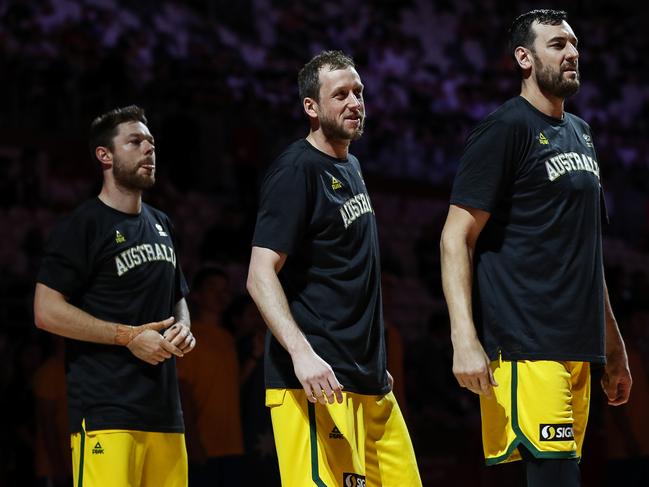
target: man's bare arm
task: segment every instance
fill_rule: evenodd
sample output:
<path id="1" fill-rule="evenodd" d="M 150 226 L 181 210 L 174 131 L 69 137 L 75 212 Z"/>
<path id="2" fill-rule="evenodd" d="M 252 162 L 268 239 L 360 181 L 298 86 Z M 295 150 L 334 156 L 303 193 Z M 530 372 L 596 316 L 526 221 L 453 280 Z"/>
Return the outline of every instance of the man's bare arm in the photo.
<path id="1" fill-rule="evenodd" d="M 277 275 L 286 261 L 286 254 L 276 252 L 267 248 L 253 247 L 251 257 L 247 283 L 247 289 L 258 308 L 265 322 L 275 337 L 291 356 L 296 375 L 311 402 L 319 401 L 324 404 L 327 400 L 331 403 L 335 401 L 342 402 L 342 386 L 338 381 L 331 367 L 320 357 L 316 354 L 292 316 L 284 291 Z"/>
<path id="2" fill-rule="evenodd" d="M 489 217 L 490 213 L 480 210 L 451 205 L 443 231 L 440 245 L 443 289 L 449 312 L 451 327 L 451 337 L 454 349 L 453 372 L 459 384 L 478 394 L 491 394 L 491 386 L 497 386 L 489 366 L 489 360 L 478 338 L 472 315 L 473 254 L 478 237 Z"/>
<path id="3" fill-rule="evenodd" d="M 622 405 L 628 401 L 632 384 L 632 379 L 627 356 L 625 345 L 620 332 L 611 306 L 606 282 L 604 281 L 605 316 L 606 324 L 606 357 L 607 361 L 604 373 L 601 380 L 601 385 L 608 399 L 608 403 L 615 406 Z"/>
<path id="4" fill-rule="evenodd" d="M 149 323 L 139 326 L 108 322 L 97 318 L 69 303 L 63 294 L 41 283 L 37 283 L 34 298 L 34 314 L 36 326 L 41 329 L 61 336 L 78 340 L 103 344 L 127 346 L 138 358 L 154 365 L 174 355 L 182 356 L 182 351 L 163 338 L 158 332 L 172 325 L 174 321 L 173 316 L 162 321 Z"/>

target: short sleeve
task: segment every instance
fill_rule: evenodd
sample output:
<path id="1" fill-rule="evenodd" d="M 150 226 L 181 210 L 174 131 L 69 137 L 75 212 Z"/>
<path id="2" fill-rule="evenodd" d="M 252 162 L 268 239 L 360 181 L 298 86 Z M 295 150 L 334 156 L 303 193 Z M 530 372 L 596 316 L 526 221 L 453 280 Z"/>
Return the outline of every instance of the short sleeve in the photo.
<path id="1" fill-rule="evenodd" d="M 175 228 L 171 220 L 165 215 L 167 226 L 170 230 L 171 236 L 173 242 L 174 250 L 176 254 L 176 261 L 177 263 L 175 268 L 174 283 L 175 303 L 178 302 L 189 294 L 189 287 L 187 283 L 182 270 L 178 253 L 179 249 Z"/>
<path id="2" fill-rule="evenodd" d="M 455 178 L 451 195 L 451 204 L 461 205 L 491 212 L 495 209 L 505 189 L 511 185 L 518 165 L 520 148 L 516 146 L 515 140 L 520 140 L 516 133 L 516 129 L 501 120 L 486 120 L 479 125 L 469 136 L 463 153 L 461 157 L 457 174 Z"/>
<path id="3" fill-rule="evenodd" d="M 85 225 L 77 224 L 71 219 L 66 219 L 55 228 L 46 244 L 44 254 L 38 274 L 37 281 L 59 292 L 68 297 L 72 297 L 76 295 L 83 289 L 92 272 L 89 255 L 90 250 L 87 244 L 87 237 L 84 233 Z"/>
<path id="4" fill-rule="evenodd" d="M 308 223 L 309 200 L 308 195 L 309 183 L 305 169 L 302 164 L 293 164 L 289 165 L 283 165 L 270 171 L 262 184 L 260 195 L 260 202 L 253 240 L 253 246 L 267 248 L 288 254 L 294 253 L 302 240 Z"/>

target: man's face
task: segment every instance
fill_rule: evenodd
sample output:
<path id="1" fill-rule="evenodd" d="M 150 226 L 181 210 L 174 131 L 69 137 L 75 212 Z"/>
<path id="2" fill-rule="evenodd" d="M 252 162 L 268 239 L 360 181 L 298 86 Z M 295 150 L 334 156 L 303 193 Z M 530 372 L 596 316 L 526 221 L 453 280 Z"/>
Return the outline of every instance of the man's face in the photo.
<path id="1" fill-rule="evenodd" d="M 126 122 L 119 125 L 117 134 L 113 140 L 113 175 L 117 184 L 127 189 L 142 190 L 152 187 L 155 182 L 155 153 L 154 140 L 146 125 L 139 122 Z"/>
<path id="2" fill-rule="evenodd" d="M 324 135 L 331 140 L 355 140 L 361 137 L 364 128 L 365 112 L 362 94 L 364 88 L 359 75 L 354 68 L 339 69 L 332 71 L 326 66 L 320 70 L 319 75 L 321 85 L 318 104 L 318 118 Z"/>
<path id="3" fill-rule="evenodd" d="M 564 21 L 558 25 L 546 25 L 535 22 L 532 26 L 536 33 L 532 55 L 534 66 L 534 74 L 539 87 L 542 91 L 559 98 L 566 98 L 577 93 L 580 86 L 580 80 L 578 64 L 577 38 L 568 23 Z"/>

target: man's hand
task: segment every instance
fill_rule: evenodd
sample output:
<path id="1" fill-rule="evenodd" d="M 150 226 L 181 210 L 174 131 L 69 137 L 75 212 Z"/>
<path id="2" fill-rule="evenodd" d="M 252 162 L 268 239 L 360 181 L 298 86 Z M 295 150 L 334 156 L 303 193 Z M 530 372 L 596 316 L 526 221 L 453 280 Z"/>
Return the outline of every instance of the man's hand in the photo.
<path id="1" fill-rule="evenodd" d="M 309 347 L 292 354 L 294 369 L 296 375 L 304 389 L 308 400 L 313 403 L 320 402 L 322 405 L 327 403 L 332 404 L 336 401 L 341 404 L 343 400 L 342 391 L 343 387 L 338 381 L 331 367 Z"/>
<path id="2" fill-rule="evenodd" d="M 183 353 L 180 349 L 165 339 L 159 332 L 173 323 L 175 318 L 171 317 L 162 321 L 150 323 L 136 327 L 127 327 L 132 329 L 129 333 L 135 334 L 126 345 L 129 350 L 138 358 L 152 365 L 156 365 L 174 355 L 182 357 Z"/>
<path id="3" fill-rule="evenodd" d="M 461 387 L 464 387 L 477 394 L 481 394 L 489 397 L 494 393 L 492 388 L 498 386 L 491 371 L 489 359 L 478 339 L 477 340 L 465 341 L 459 346 L 454 345 L 453 368 L 453 373 Z"/>
<path id="4" fill-rule="evenodd" d="M 624 404 L 628 401 L 632 384 L 632 379 L 626 354 L 625 352 L 612 354 L 607 357 L 607 361 L 601 381 L 601 385 L 608 399 L 608 404 L 615 406 Z"/>
<path id="5" fill-rule="evenodd" d="M 163 337 L 173 345 L 181 350 L 183 354 L 188 353 L 193 350 L 196 344 L 196 340 L 190 329 L 185 323 L 177 322 L 163 333 Z"/>

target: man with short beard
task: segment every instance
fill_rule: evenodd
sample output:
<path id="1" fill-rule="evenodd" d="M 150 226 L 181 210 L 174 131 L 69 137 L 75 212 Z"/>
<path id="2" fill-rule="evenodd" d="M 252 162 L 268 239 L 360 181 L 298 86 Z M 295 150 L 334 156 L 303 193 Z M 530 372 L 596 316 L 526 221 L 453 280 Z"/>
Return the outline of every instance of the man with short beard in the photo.
<path id="1" fill-rule="evenodd" d="M 535 10 L 519 16 L 511 26 L 510 48 L 522 78 L 521 93 L 484 119 L 469 136 L 453 187 L 449 210 L 441 241 L 443 286 L 451 321 L 451 335 L 454 349 L 453 372 L 460 386 L 480 395 L 484 454 L 488 465 L 523 459 L 526 464 L 528 486 L 580 486 L 579 460 L 584 439 L 590 399 L 590 363 L 606 364 L 601 383 L 610 405 L 624 404 L 629 398 L 631 379 L 625 347 L 610 305 L 604 278 L 601 242 L 601 219 L 605 217 L 599 167 L 590 128 L 582 119 L 564 111 L 564 100 L 579 90 L 577 39 L 563 11 Z"/>
<path id="2" fill-rule="evenodd" d="M 47 245 L 37 280 L 34 302 L 35 321 L 39 328 L 66 337 L 66 361 L 69 419 L 71 435 L 74 485 L 106 486 L 135 485 L 146 487 L 187 487 L 187 457 L 183 432 L 184 428 L 174 360 L 191 351 L 196 342 L 190 330 L 190 320 L 185 298 L 188 288 L 176 257 L 172 223 L 164 213 L 142 202 L 142 191 L 154 185 L 156 164 L 154 143 L 142 108 L 131 106 L 110 111 L 96 118 L 91 125 L 90 147 L 93 158 L 101 164 L 104 178 L 100 195 L 83 204 L 57 225 Z"/>
<path id="3" fill-rule="evenodd" d="M 299 95 L 310 124 L 309 136 L 290 145 L 269 169 L 263 182 L 251 257 L 247 287 L 271 332 L 266 342 L 266 404 L 270 408 L 283 487 L 322 486 L 422 486 L 408 431 L 392 391 L 392 379 L 387 370 L 380 286 L 380 266 L 376 220 L 357 159 L 347 151 L 351 142 L 362 135 L 365 116 L 363 85 L 351 59 L 338 51 L 317 54 L 298 74 Z"/>

